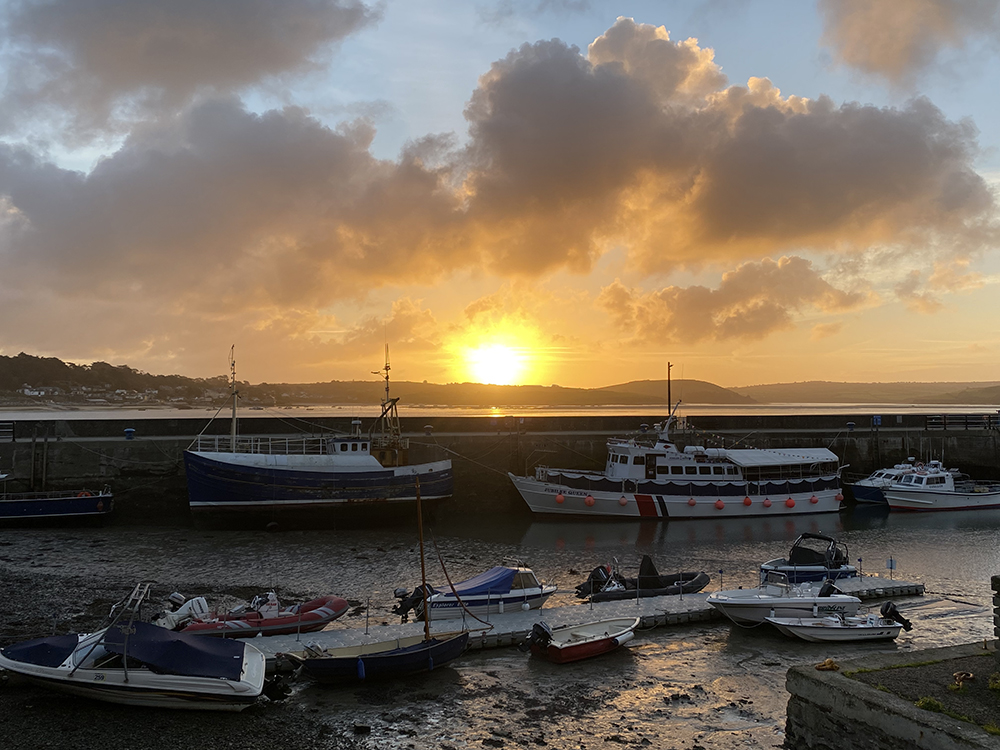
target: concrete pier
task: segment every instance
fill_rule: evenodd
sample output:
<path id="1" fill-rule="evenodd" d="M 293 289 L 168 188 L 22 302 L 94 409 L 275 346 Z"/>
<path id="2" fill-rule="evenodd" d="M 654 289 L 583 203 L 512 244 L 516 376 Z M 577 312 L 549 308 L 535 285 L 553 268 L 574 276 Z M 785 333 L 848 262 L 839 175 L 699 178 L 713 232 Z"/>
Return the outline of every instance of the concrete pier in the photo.
<path id="1" fill-rule="evenodd" d="M 225 419 L 209 423 L 209 417 L 125 419 L 61 419 L 51 418 L 10 422 L 0 432 L 0 469 L 9 474 L 9 491 L 111 486 L 116 496 L 115 524 L 155 518 L 184 519 L 188 513 L 183 453 L 197 433 L 226 434 L 230 426 Z M 418 417 L 401 419 L 404 435 L 410 439 L 412 461 L 453 459 L 456 504 L 465 514 L 524 510 L 524 505 L 505 473 L 531 474 L 537 464 L 599 470 L 605 464 L 607 438 L 636 432 L 640 425 L 662 420 L 662 414 L 638 413 L 634 416 Z M 996 478 L 1000 457 L 1000 433 L 989 420 L 906 413 L 881 415 L 877 427 L 871 414 L 847 415 L 701 416 L 690 419 L 672 434 L 680 445 L 807 448 L 828 447 L 838 455 L 850 474 L 861 475 L 910 457 L 941 458 L 977 478 Z M 246 417 L 240 419 L 240 434 L 260 436 L 291 436 L 290 418 Z M 310 427 L 350 431 L 349 418 L 310 417 Z"/>
<path id="2" fill-rule="evenodd" d="M 432 633 L 450 633 L 468 628 L 471 632 L 469 649 L 486 649 L 517 646 L 527 638 L 534 624 L 542 619 L 554 628 L 613 618 L 639 617 L 639 630 L 668 627 L 725 618 L 706 602 L 709 592 L 678 596 L 649 597 L 623 601 L 588 603 L 496 614 L 481 618 L 485 623 L 471 617 L 432 621 Z M 325 630 L 313 633 L 254 638 L 251 643 L 264 653 L 273 670 L 276 655 L 281 652 L 301 650 L 306 643 L 332 648 L 389 640 L 421 634 L 424 628 L 423 622 L 414 622 L 369 626 L 367 634 L 364 628 L 343 628 L 336 621 Z M 838 588 L 863 600 L 916 596 L 925 593 L 923 584 L 866 576 L 837 581 Z"/>

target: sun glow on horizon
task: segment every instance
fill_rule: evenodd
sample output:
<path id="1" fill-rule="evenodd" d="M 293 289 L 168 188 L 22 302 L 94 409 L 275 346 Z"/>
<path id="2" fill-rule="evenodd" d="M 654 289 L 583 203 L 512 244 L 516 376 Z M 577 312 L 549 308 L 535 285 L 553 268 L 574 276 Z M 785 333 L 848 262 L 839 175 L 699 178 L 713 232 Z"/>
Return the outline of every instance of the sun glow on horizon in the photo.
<path id="1" fill-rule="evenodd" d="M 467 367 L 476 382 L 484 384 L 505 385 L 519 385 L 526 373 L 527 358 L 522 350 L 501 343 L 490 343 L 466 350 L 465 357 Z"/>

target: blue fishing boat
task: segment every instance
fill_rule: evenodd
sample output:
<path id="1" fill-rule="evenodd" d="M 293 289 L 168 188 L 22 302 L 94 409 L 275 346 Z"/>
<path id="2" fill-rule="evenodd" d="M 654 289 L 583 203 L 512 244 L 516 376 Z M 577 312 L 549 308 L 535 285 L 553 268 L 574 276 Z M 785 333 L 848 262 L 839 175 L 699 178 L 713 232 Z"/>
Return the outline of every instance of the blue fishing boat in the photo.
<path id="1" fill-rule="evenodd" d="M 3 491 L 0 495 L 0 523 L 35 522 L 71 522 L 78 519 L 98 519 L 111 513 L 114 507 L 113 496 L 109 486 L 99 490 L 83 489 L 48 491 L 6 492 L 7 475 L 0 475 L 3 485 Z"/>
<path id="2" fill-rule="evenodd" d="M 454 490 L 451 459 L 410 464 L 409 439 L 402 437 L 397 408 L 398 398 L 389 398 L 389 364 L 387 348 L 385 368 L 381 371 L 386 387 L 380 415 L 367 433 L 362 433 L 360 419 L 353 420 L 351 434 L 325 434 L 290 438 L 238 436 L 235 362 L 231 357 L 232 423 L 229 435 L 199 435 L 184 454 L 190 508 L 194 513 L 215 512 L 245 514 L 255 511 L 337 511 L 355 518 L 408 519 L 415 502 L 415 484 L 418 477 L 425 501 L 433 503 L 449 498 Z"/>

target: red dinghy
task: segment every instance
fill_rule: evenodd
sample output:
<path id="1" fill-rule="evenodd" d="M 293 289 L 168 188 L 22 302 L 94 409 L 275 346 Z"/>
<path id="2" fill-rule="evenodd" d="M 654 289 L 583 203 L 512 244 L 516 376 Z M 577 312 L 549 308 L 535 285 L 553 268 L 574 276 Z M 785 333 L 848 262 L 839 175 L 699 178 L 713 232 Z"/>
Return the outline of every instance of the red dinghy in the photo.
<path id="1" fill-rule="evenodd" d="M 534 625 L 528 641 L 532 654 L 556 663 L 565 663 L 597 656 L 614 650 L 634 637 L 634 629 L 639 626 L 640 618 L 618 618 L 551 629 L 544 621 Z"/>
<path id="2" fill-rule="evenodd" d="M 325 596 L 292 606 L 282 606 L 273 591 L 267 594 L 255 597 L 251 604 L 223 614 L 211 613 L 203 597 L 197 597 L 185 602 L 176 611 L 164 613 L 155 623 L 161 626 L 191 634 L 224 636 L 229 637 L 246 637 L 315 632 L 320 630 L 328 623 L 343 615 L 350 606 L 345 599 L 334 596 Z"/>

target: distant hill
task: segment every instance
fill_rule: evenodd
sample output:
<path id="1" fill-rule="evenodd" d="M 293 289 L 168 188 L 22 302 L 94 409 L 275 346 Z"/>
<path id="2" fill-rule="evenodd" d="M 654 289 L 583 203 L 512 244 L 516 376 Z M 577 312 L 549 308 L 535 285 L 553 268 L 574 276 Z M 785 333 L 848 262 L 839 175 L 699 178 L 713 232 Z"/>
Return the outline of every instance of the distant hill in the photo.
<path id="1" fill-rule="evenodd" d="M 727 389 L 704 381 L 680 379 L 671 381 L 670 389 L 672 401 L 676 402 L 679 398 L 683 403 L 698 404 L 754 404 L 755 399 L 747 395 L 736 393 L 734 389 Z M 594 390 L 608 394 L 624 394 L 628 393 L 641 395 L 645 399 L 645 403 L 665 403 L 667 396 L 667 380 L 642 380 L 604 387 Z"/>
<path id="2" fill-rule="evenodd" d="M 819 381 L 795 382 L 731 388 L 735 393 L 748 396 L 762 403 L 830 403 L 943 404 L 961 403 L 972 404 L 992 404 L 1000 402 L 1000 382 L 973 383 L 945 382 L 850 383 Z"/>

